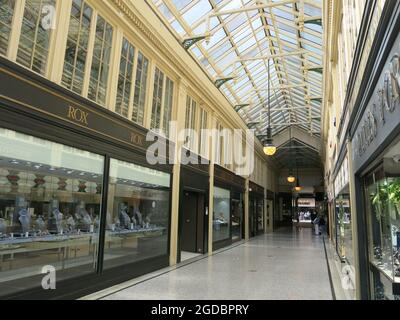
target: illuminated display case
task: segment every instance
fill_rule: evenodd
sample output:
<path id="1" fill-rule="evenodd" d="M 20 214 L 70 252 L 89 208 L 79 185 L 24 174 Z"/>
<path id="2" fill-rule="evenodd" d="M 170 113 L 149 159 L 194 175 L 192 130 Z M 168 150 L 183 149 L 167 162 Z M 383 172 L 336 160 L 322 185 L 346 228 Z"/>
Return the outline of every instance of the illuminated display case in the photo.
<path id="1" fill-rule="evenodd" d="M 365 192 L 369 238 L 368 245 L 370 261 L 374 286 L 374 290 L 373 294 L 375 299 L 398 298 L 398 293 L 394 298 L 391 290 L 389 295 L 385 283 L 391 282 L 393 287 L 398 289 L 400 284 L 400 165 L 389 158 L 385 158 L 382 166 L 371 174 L 365 179 Z"/>

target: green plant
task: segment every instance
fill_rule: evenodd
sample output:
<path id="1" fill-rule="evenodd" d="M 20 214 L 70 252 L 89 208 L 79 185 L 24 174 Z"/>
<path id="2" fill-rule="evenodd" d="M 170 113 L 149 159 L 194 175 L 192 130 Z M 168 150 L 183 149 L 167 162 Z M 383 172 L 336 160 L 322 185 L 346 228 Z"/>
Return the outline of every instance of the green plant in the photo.
<path id="1" fill-rule="evenodd" d="M 389 195 L 388 196 L 390 201 L 393 202 L 395 209 L 396 210 L 398 215 L 400 215 L 400 179 L 396 179 L 389 185 L 388 190 Z"/>
<path id="2" fill-rule="evenodd" d="M 395 179 L 388 187 L 388 194 L 389 200 L 396 204 L 400 204 L 400 179 Z"/>
<path id="3" fill-rule="evenodd" d="M 371 196 L 372 204 L 374 205 L 376 212 L 376 217 L 379 221 L 381 219 L 383 212 L 385 212 L 388 203 L 389 197 L 388 189 L 388 185 L 378 185 L 377 188 L 377 192 Z"/>

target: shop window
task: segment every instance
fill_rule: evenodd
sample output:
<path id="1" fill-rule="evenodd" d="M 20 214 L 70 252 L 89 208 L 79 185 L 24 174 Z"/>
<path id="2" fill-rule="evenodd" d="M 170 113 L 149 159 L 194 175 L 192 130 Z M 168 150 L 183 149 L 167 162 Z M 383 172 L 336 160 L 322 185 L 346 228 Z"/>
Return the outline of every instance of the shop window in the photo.
<path id="1" fill-rule="evenodd" d="M 370 260 L 373 266 L 395 282 L 400 282 L 400 189 L 400 178 L 391 175 L 387 173 L 377 172 L 370 179 L 367 188 L 367 211 L 369 223 L 369 244 Z"/>
<path id="2" fill-rule="evenodd" d="M 82 94 L 85 72 L 86 61 L 88 54 L 87 50 L 89 43 L 89 39 L 92 20 L 93 11 L 91 7 L 81 0 L 73 0 L 70 18 L 70 22 L 67 41 L 63 74 L 62 79 L 62 85 L 79 94 Z"/>
<path id="3" fill-rule="evenodd" d="M 400 282 L 400 166 L 399 162 L 400 146 L 398 142 L 384 154 L 381 166 L 376 170 L 364 178 L 365 193 L 364 194 L 368 235 L 368 242 L 370 269 L 372 278 L 371 293 L 372 298 L 377 299 L 383 299 L 398 300 L 399 297 L 397 288 Z"/>
<path id="4" fill-rule="evenodd" d="M 231 232 L 230 228 L 231 222 L 231 215 L 230 208 L 231 210 L 230 199 L 230 191 L 216 187 L 214 189 L 214 201 L 213 224 L 213 241 L 218 242 L 223 240 L 227 240 L 231 238 Z"/>
<path id="5" fill-rule="evenodd" d="M 187 97 L 186 108 L 185 125 L 185 129 L 196 130 L 197 104 L 197 103 L 192 97 L 188 96 Z M 195 134 L 195 132 L 191 132 L 184 146 L 192 150 L 196 151 L 197 142 L 197 138 Z"/>
<path id="6" fill-rule="evenodd" d="M 243 194 L 237 194 L 232 200 L 232 240 L 234 241 L 238 241 L 242 239 L 243 224 L 244 212 L 244 199 Z"/>
<path id="7" fill-rule="evenodd" d="M 219 124 L 218 127 L 218 134 L 219 132 L 218 141 L 218 147 L 217 151 L 218 155 L 217 160 L 218 158 L 218 164 L 223 165 L 225 160 L 225 158 L 224 157 L 226 148 L 225 143 L 226 140 L 224 134 L 224 130 L 223 126 Z"/>
<path id="8" fill-rule="evenodd" d="M 99 155 L 26 135 L 9 130 L 1 129 L 0 136 L 0 295 L 10 294 L 14 291 L 36 287 L 41 282 L 35 277 L 39 274 L 42 267 L 47 265 L 52 266 L 57 270 L 57 280 L 65 279 L 95 272 L 99 240 L 100 214 L 104 165 L 104 158 Z"/>
<path id="9" fill-rule="evenodd" d="M 131 97 L 132 82 L 135 54 L 135 49 L 124 37 L 123 41 L 121 53 L 121 57 L 119 73 L 116 104 L 116 112 L 127 118 L 128 118 L 130 101 Z"/>
<path id="10" fill-rule="evenodd" d="M 163 94 L 164 78 L 165 76 L 163 72 L 161 72 L 157 67 L 155 71 L 154 84 L 153 99 L 152 108 L 151 125 L 151 129 L 160 129 L 161 113 Z"/>
<path id="11" fill-rule="evenodd" d="M 26 0 L 23 17 L 19 44 L 17 56 L 17 62 L 30 69 L 43 75 L 45 75 L 48 57 L 51 32 L 51 27 L 46 25 L 43 21 L 44 17 L 43 10 L 45 6 L 50 6 L 55 7 L 55 0 Z"/>
<path id="12" fill-rule="evenodd" d="M 108 85 L 108 80 L 110 65 L 110 58 L 112 46 L 113 30 L 112 26 L 108 23 L 98 14 L 96 25 L 96 31 L 93 54 L 89 87 L 88 98 L 100 104 L 104 105 L 106 102 L 107 89 Z"/>
<path id="13" fill-rule="evenodd" d="M 0 0 L 0 18 L 1 16 L 0 25 L 0 55 L 7 55 L 8 46 L 10 38 L 11 28 L 13 17 L 15 5 L 15 0 Z"/>
<path id="14" fill-rule="evenodd" d="M 200 131 L 199 140 L 200 154 L 206 157 L 208 156 L 208 142 L 207 138 L 206 131 L 204 131 L 208 129 L 208 114 L 205 110 L 201 108 L 200 115 Z"/>
<path id="15" fill-rule="evenodd" d="M 142 125 L 144 120 L 144 113 L 146 100 L 147 88 L 147 80 L 148 76 L 149 60 L 139 51 L 137 65 L 135 86 L 135 90 L 133 102 L 132 121 Z"/>
<path id="16" fill-rule="evenodd" d="M 107 213 L 107 226 L 104 262 L 105 269 L 150 258 L 168 254 L 168 232 L 169 220 L 170 178 L 169 174 L 146 168 L 130 163 L 112 159 L 110 166 L 110 176 Z"/>
<path id="17" fill-rule="evenodd" d="M 350 198 L 349 194 L 341 194 L 335 199 L 336 207 L 336 225 L 335 229 L 336 233 L 336 237 L 337 251 L 339 256 L 342 260 L 348 262 L 351 266 L 354 263 L 353 258 L 352 233 L 351 215 L 350 206 Z"/>
<path id="18" fill-rule="evenodd" d="M 158 129 L 164 132 L 167 137 L 169 136 L 169 129 L 170 123 L 173 104 L 173 95 L 174 85 L 171 79 L 165 76 L 163 72 L 156 68 L 155 75 L 153 96 L 153 100 L 151 122 L 151 129 Z"/>
<path id="19" fill-rule="evenodd" d="M 170 131 L 170 123 L 172 115 L 173 101 L 174 88 L 174 84 L 172 80 L 167 77 L 166 80 L 166 87 L 164 95 L 164 100 L 163 121 L 163 129 L 167 137 L 169 137 Z"/>

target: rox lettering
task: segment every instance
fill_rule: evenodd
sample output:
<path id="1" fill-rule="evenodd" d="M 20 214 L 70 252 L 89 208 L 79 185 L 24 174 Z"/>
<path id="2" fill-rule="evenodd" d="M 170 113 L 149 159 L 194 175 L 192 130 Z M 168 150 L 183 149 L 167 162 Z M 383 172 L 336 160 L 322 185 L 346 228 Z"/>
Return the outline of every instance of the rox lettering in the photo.
<path id="1" fill-rule="evenodd" d="M 378 119 L 385 126 L 385 112 L 393 113 L 400 104 L 400 56 L 396 54 L 393 57 L 390 62 L 389 69 L 385 74 L 383 87 L 378 92 L 379 96 L 379 100 L 378 104 L 373 104 L 372 108 L 368 112 L 360 129 L 356 135 L 356 149 L 357 155 L 361 157 L 365 153 L 367 149 L 377 136 L 378 134 Z"/>
<path id="2" fill-rule="evenodd" d="M 78 108 L 71 106 L 69 106 L 68 111 L 68 118 L 75 121 L 83 124 L 87 126 L 88 125 L 88 121 L 89 113 Z"/>
<path id="3" fill-rule="evenodd" d="M 141 135 L 133 132 L 132 131 L 130 139 L 131 143 L 134 143 L 132 144 L 143 146 L 144 144 L 144 136 Z"/>

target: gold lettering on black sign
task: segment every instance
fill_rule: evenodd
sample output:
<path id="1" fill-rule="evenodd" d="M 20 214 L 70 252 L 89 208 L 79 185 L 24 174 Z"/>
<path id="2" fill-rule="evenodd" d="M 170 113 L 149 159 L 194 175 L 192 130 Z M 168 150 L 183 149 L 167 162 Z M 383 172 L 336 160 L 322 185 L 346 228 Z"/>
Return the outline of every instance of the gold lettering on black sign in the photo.
<path id="1" fill-rule="evenodd" d="M 85 125 L 86 126 L 88 126 L 88 119 L 89 113 L 82 110 L 76 107 L 70 106 L 69 105 L 68 112 L 68 118 L 76 122 L 78 122 Z"/>
<path id="2" fill-rule="evenodd" d="M 131 131 L 131 135 L 130 139 L 131 143 L 135 144 L 136 145 L 143 146 L 144 144 L 144 139 L 142 135 L 132 132 Z"/>

